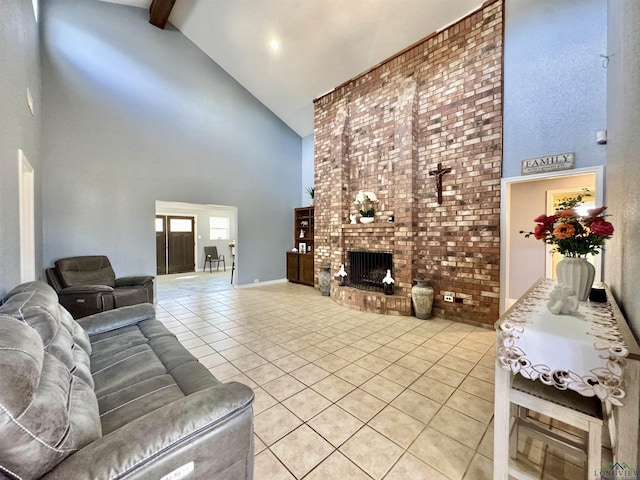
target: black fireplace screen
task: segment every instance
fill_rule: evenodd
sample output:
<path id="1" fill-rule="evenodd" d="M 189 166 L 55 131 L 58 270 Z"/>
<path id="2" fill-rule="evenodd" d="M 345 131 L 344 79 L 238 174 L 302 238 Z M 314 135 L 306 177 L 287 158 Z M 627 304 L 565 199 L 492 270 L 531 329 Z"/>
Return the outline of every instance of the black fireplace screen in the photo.
<path id="1" fill-rule="evenodd" d="M 387 270 L 391 270 L 393 276 L 392 261 L 392 253 L 384 252 L 348 251 L 348 274 L 346 283 L 350 286 L 364 290 L 379 291 L 383 291 L 383 286 L 382 281 L 386 274 Z"/>

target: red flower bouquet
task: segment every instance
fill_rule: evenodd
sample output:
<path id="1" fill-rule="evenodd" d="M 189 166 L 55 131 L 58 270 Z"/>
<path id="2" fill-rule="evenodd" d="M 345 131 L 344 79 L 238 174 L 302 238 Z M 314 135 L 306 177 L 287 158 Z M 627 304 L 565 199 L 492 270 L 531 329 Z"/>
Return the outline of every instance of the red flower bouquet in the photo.
<path id="1" fill-rule="evenodd" d="M 552 246 L 561 254 L 568 257 L 580 257 L 590 254 L 598 254 L 603 247 L 605 240 L 611 237 L 614 232 L 614 226 L 604 218 L 605 207 L 589 209 L 586 216 L 581 216 L 577 213 L 577 209 L 582 203 L 582 195 L 571 199 L 566 199 L 561 203 L 553 216 L 541 215 L 534 219 L 536 225 L 533 232 L 519 231 L 527 237 L 532 235 L 537 239 Z"/>

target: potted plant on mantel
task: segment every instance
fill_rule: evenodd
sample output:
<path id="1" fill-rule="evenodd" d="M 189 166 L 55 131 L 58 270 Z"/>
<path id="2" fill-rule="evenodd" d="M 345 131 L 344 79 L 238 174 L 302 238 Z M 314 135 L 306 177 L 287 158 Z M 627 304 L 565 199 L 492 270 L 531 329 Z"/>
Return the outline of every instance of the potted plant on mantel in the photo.
<path id="1" fill-rule="evenodd" d="M 589 209 L 586 215 L 580 215 L 579 208 L 582 204 L 582 194 L 572 198 L 565 198 L 558 206 L 554 215 L 548 216 L 543 214 L 533 219 L 537 224 L 533 232 L 520 231 L 527 238 L 531 236 L 550 245 L 564 257 L 556 266 L 556 271 L 558 282 L 569 286 L 574 290 L 579 300 L 583 301 L 587 299 L 595 276 L 595 268 L 587 261 L 586 254 L 596 255 L 603 248 L 605 240 L 610 238 L 614 231 L 613 225 L 605 219 L 603 213 L 607 207 Z"/>
<path id="2" fill-rule="evenodd" d="M 359 213 L 361 214 L 360 223 L 372 223 L 374 220 L 375 210 L 374 205 L 380 202 L 377 197 L 373 192 L 367 192 L 359 191 L 356 196 L 354 204 L 360 206 Z"/>

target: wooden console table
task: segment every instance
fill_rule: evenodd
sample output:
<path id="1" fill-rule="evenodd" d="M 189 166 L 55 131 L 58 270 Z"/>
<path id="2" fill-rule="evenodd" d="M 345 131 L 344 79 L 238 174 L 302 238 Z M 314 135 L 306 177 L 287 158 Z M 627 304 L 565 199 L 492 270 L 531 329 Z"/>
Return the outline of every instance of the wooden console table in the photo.
<path id="1" fill-rule="evenodd" d="M 598 396 L 605 405 L 613 406 L 616 429 L 614 460 L 638 468 L 638 435 L 640 396 L 640 349 L 608 288 L 606 287 L 607 303 L 580 302 L 579 310 L 570 315 L 554 315 L 545 307 L 556 281 L 541 279 L 495 323 L 496 343 L 494 434 L 494 480 L 507 480 L 509 467 L 510 399 L 512 377 L 516 375 L 564 390 L 572 390 L 586 397 Z"/>

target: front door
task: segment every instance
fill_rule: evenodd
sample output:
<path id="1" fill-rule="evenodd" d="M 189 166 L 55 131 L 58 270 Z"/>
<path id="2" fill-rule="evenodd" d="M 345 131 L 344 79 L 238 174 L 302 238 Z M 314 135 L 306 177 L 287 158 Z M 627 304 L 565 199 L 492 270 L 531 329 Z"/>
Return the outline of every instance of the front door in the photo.
<path id="1" fill-rule="evenodd" d="M 194 217 L 167 216 L 167 223 L 168 255 L 168 273 L 176 273 L 191 272 L 195 271 L 194 246 L 195 246 L 194 227 Z"/>

